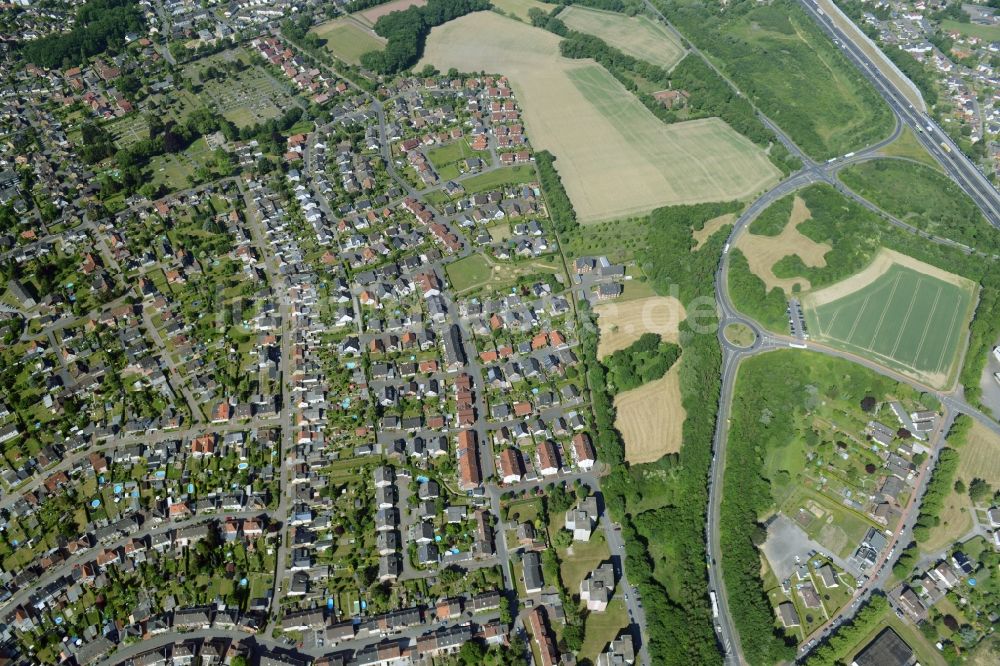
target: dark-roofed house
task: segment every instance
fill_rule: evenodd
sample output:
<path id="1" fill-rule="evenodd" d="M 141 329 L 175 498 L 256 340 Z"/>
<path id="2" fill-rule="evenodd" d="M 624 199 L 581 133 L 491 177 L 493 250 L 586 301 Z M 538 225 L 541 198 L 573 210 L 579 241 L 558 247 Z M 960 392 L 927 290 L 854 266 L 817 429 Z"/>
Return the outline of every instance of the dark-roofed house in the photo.
<path id="1" fill-rule="evenodd" d="M 854 658 L 851 666 L 910 666 L 915 663 L 913 650 L 891 627 L 887 627 Z"/>
<path id="2" fill-rule="evenodd" d="M 525 589 L 528 594 L 540 592 L 544 584 L 541 566 L 540 557 L 537 552 L 529 551 L 524 554 L 522 561 L 524 576 Z"/>
<path id="3" fill-rule="evenodd" d="M 788 601 L 786 601 L 779 604 L 777 608 L 778 615 L 784 627 L 787 628 L 796 627 L 800 625 L 799 617 L 793 603 Z"/>

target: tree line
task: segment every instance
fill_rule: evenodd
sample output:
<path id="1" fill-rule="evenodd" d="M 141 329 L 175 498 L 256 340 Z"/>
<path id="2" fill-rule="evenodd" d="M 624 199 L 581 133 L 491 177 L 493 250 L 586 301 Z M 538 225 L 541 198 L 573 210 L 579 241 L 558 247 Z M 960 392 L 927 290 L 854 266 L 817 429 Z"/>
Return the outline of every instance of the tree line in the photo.
<path id="1" fill-rule="evenodd" d="M 564 57 L 577 59 L 593 58 L 638 98 L 653 114 L 666 123 L 678 122 L 679 117 L 675 111 L 665 108 L 653 95 L 640 89 L 636 81 L 643 80 L 662 88 L 684 90 L 689 93 L 687 119 L 718 117 L 762 148 L 770 147 L 769 158 L 786 174 L 801 167 L 800 161 L 789 154 L 772 131 L 761 122 L 748 100 L 738 95 L 727 82 L 723 79 L 697 55 L 688 54 L 670 71 L 627 54 L 592 35 L 571 30 L 559 19 L 534 8 L 528 12 L 533 24 L 565 38 L 560 42 L 560 52 Z"/>
<path id="2" fill-rule="evenodd" d="M 422 7 L 412 6 L 405 10 L 394 12 L 382 16 L 376 21 L 374 29 L 377 34 L 388 40 L 384 50 L 365 52 L 360 59 L 363 66 L 379 74 L 394 74 L 405 70 L 416 64 L 423 52 L 426 38 L 432 28 L 471 12 L 487 10 L 491 7 L 490 0 L 431 0 Z"/>
<path id="3" fill-rule="evenodd" d="M 39 39 L 25 43 L 22 48 L 22 54 L 30 62 L 46 68 L 54 68 L 80 64 L 110 48 L 122 48 L 126 34 L 133 33 L 140 34 L 144 29 L 144 19 L 135 0 L 89 0 L 77 10 L 74 26 L 68 33 L 55 33 Z"/>

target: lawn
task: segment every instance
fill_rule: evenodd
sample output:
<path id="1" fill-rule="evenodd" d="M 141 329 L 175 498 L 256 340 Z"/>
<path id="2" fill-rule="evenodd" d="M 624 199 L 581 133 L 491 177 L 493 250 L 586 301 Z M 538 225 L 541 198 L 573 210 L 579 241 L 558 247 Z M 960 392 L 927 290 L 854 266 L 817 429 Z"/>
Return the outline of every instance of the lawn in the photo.
<path id="1" fill-rule="evenodd" d="M 314 27 L 311 32 L 321 39 L 325 41 L 324 46 L 333 56 L 345 62 L 355 65 L 360 64 L 360 56 L 366 52 L 383 49 L 387 41 L 380 37 L 353 16 L 342 16 Z"/>
<path id="2" fill-rule="evenodd" d="M 461 173 L 460 162 L 468 158 L 477 157 L 489 164 L 490 156 L 488 151 L 474 151 L 464 139 L 460 139 L 427 151 L 427 156 L 438 173 L 443 180 L 450 180 L 455 178 Z"/>
<path id="3" fill-rule="evenodd" d="M 721 12 L 716 4 L 690 0 L 658 4 L 669 19 L 713 60 L 760 109 L 782 128 L 809 155 L 818 159 L 826 159 L 859 149 L 888 135 L 894 126 L 890 110 L 874 89 L 794 0 L 777 0 L 773 2 L 737 5 L 731 11 Z"/>
<path id="4" fill-rule="evenodd" d="M 432 29 L 422 62 L 444 70 L 454 66 L 462 71 L 502 72 L 509 76 L 516 96 L 523 102 L 525 126 L 534 148 L 548 150 L 558 157 L 555 165 L 581 222 L 588 223 L 642 214 L 664 205 L 740 199 L 754 195 L 777 181 L 779 173 L 761 149 L 716 118 L 665 125 L 605 69 L 590 60 L 570 60 L 560 56 L 558 36 L 491 12 L 475 12 Z"/>
<path id="5" fill-rule="evenodd" d="M 851 663 L 858 653 L 880 633 L 888 626 L 893 628 L 896 632 L 913 650 L 919 663 L 925 666 L 942 666 L 947 663 L 941 655 L 922 633 L 911 625 L 903 622 L 890 608 L 886 612 L 884 621 L 880 622 L 877 628 L 858 642 L 857 646 L 849 652 L 850 658 L 842 661 L 846 663 Z"/>
<path id="6" fill-rule="evenodd" d="M 941 236 L 993 253 L 1000 249 L 1000 239 L 995 228 L 990 225 L 976 205 L 954 181 L 932 168 L 906 161 L 888 159 L 871 161 L 850 166 L 839 172 L 839 178 L 853 190 L 895 217 L 928 233 Z"/>
<path id="7" fill-rule="evenodd" d="M 513 185 L 531 183 L 537 180 L 535 169 L 533 165 L 521 165 L 510 167 L 505 167 L 472 176 L 460 182 L 468 195 L 474 194 L 506 187 Z"/>
<path id="8" fill-rule="evenodd" d="M 615 639 L 621 631 L 629 625 L 627 610 L 623 601 L 620 597 L 620 592 L 616 592 L 616 596 L 608 605 L 606 610 L 601 613 L 590 613 L 587 617 L 584 629 L 584 641 L 578 656 L 581 663 L 596 663 L 599 655 L 609 643 Z"/>
<path id="9" fill-rule="evenodd" d="M 870 266 L 859 274 L 825 289 L 806 295 L 803 302 L 810 333 L 817 339 L 897 369 L 938 387 L 944 387 L 952 381 L 957 370 L 957 361 L 974 305 L 975 285 L 969 281 L 895 253 L 883 251 Z"/>
<path id="10" fill-rule="evenodd" d="M 918 161 L 927 165 L 941 172 L 941 167 L 917 140 L 915 135 L 910 128 L 904 127 L 899 137 L 893 142 L 881 149 L 882 154 L 889 157 L 900 157 Z"/>
<path id="11" fill-rule="evenodd" d="M 189 176 L 193 176 L 198 166 L 207 165 L 212 159 L 212 153 L 202 137 L 181 153 L 165 154 L 153 157 L 150 161 L 149 166 L 152 182 L 157 185 L 163 185 L 171 191 L 190 187 Z"/>
<path id="12" fill-rule="evenodd" d="M 505 292 L 523 279 L 536 276 L 540 278 L 554 275 L 558 278 L 565 275 L 561 265 L 538 260 L 509 262 L 494 260 L 486 255 L 474 254 L 447 265 L 446 272 L 456 294 L 465 294 L 480 289 L 488 288 L 489 291 Z"/>
<path id="13" fill-rule="evenodd" d="M 946 31 L 956 31 L 968 37 L 973 37 L 988 42 L 1000 41 L 1000 26 L 994 25 L 983 25 L 972 23 L 963 23 L 952 20 L 943 20 L 941 23 L 941 28 Z"/>
<path id="14" fill-rule="evenodd" d="M 575 5 L 567 8 L 557 16 L 571 29 L 596 36 L 612 46 L 634 57 L 669 70 L 684 56 L 684 49 L 678 38 L 662 24 L 644 15 L 632 16 Z"/>
<path id="15" fill-rule="evenodd" d="M 491 279 L 493 271 L 492 267 L 482 254 L 474 254 L 447 265 L 446 271 L 449 281 L 456 292 L 460 292 L 471 288 L 484 286 Z"/>

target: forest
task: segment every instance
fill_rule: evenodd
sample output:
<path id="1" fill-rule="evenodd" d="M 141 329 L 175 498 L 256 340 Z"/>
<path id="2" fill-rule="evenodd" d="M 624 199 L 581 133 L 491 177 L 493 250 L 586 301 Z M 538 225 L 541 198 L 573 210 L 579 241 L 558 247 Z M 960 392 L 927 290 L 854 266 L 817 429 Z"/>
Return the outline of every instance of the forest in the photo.
<path id="1" fill-rule="evenodd" d="M 24 44 L 21 52 L 29 62 L 47 68 L 68 67 L 83 63 L 89 58 L 102 53 L 109 48 L 119 48 L 124 45 L 125 34 L 144 32 L 144 18 L 135 0 L 89 0 L 77 10 L 74 27 L 67 33 L 57 33 Z"/>
<path id="2" fill-rule="evenodd" d="M 661 336 L 655 333 L 645 333 L 627 348 L 616 351 L 604 361 L 608 369 L 608 379 L 612 393 L 624 392 L 661 378 L 673 365 L 680 356 L 681 350 L 678 345 L 668 342 L 662 341 Z"/>

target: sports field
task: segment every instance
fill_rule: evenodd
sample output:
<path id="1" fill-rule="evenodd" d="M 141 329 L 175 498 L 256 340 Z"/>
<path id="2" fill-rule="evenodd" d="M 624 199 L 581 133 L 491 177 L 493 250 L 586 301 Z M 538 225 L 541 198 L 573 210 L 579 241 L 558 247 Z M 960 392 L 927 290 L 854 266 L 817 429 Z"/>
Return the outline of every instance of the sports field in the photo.
<path id="1" fill-rule="evenodd" d="M 886 364 L 936 387 L 943 388 L 952 381 L 974 303 L 975 286 L 972 282 L 900 254 L 883 249 L 866 269 L 850 278 L 805 296 L 802 300 L 810 332 L 816 339 Z"/>
<path id="2" fill-rule="evenodd" d="M 347 63 L 356 65 L 360 63 L 360 57 L 363 53 L 384 48 L 386 40 L 375 34 L 373 30 L 364 23 L 353 16 L 343 16 L 316 26 L 311 32 L 325 41 L 324 47 L 334 56 Z"/>
<path id="3" fill-rule="evenodd" d="M 666 69 L 670 69 L 684 56 L 684 49 L 678 39 L 661 24 L 645 16 L 630 17 L 620 13 L 610 12 L 578 6 L 569 6 L 557 16 L 571 29 L 596 36 L 612 46 L 627 54 Z"/>
<path id="4" fill-rule="evenodd" d="M 491 12 L 475 12 L 433 29 L 428 39 L 423 60 L 416 69 L 430 63 L 441 70 L 482 71 L 507 74 L 524 110 L 524 121 L 535 148 L 549 150 L 557 157 L 556 166 L 581 222 L 585 223 L 646 213 L 660 206 L 740 199 L 751 196 L 777 182 L 779 173 L 759 148 L 717 118 L 664 125 L 602 67 L 589 60 L 571 60 L 559 56 L 558 36 Z"/>

